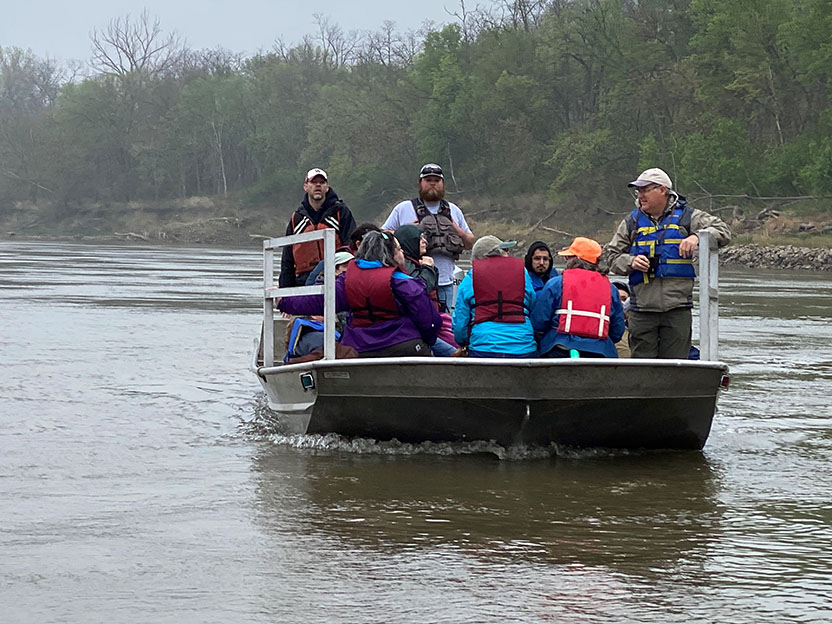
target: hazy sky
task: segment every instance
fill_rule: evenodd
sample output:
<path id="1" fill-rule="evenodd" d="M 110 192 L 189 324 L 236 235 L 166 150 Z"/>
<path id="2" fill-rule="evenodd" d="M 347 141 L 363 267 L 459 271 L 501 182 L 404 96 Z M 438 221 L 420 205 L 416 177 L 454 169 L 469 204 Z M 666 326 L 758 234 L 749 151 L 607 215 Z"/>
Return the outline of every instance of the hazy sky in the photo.
<path id="1" fill-rule="evenodd" d="M 178 31 L 193 49 L 223 47 L 235 52 L 253 53 L 260 49 L 270 49 L 276 38 L 281 37 L 288 43 L 298 42 L 303 35 L 315 32 L 314 13 L 322 14 L 345 30 L 378 30 L 385 20 L 393 20 L 400 31 L 417 30 L 426 20 L 441 24 L 454 20 L 445 9 L 455 12 L 459 5 L 457 0 L 421 0 L 414 2 L 375 0 L 352 2 L 341 0 L 317 0 L 310 2 L 291 0 L 146 0 L 142 2 L 118 0 L 76 0 L 72 2 L 56 2 L 52 0 L 21 0 L 5 8 L 0 24 L 0 46 L 30 49 L 38 56 L 61 60 L 76 59 L 87 61 L 90 56 L 89 35 L 93 28 L 103 29 L 111 19 L 125 15 L 138 16 L 145 7 L 151 16 L 158 17 L 164 32 Z"/>

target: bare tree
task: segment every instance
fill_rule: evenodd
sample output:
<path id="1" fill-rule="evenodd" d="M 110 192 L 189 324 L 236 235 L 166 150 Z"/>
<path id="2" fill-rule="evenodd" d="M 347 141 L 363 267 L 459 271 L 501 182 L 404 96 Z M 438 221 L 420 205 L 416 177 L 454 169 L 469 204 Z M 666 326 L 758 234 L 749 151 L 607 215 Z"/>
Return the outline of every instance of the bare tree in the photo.
<path id="1" fill-rule="evenodd" d="M 472 10 L 466 6 L 465 0 L 459 0 L 460 8 L 455 12 L 451 13 L 459 22 L 462 29 L 463 37 L 466 41 L 473 40 L 478 33 L 488 29 L 501 28 L 521 29 L 528 31 L 539 25 L 547 10 L 561 6 L 571 0 L 499 0 L 493 3 L 488 7 L 482 7 L 477 3 Z"/>
<path id="2" fill-rule="evenodd" d="M 38 59 L 29 51 L 25 51 L 19 48 L 0 48 L 0 107 L 10 107 L 20 112 L 26 111 L 32 112 L 53 104 L 57 97 L 64 76 L 62 71 L 53 59 Z"/>
<path id="3" fill-rule="evenodd" d="M 112 19 L 104 30 L 94 29 L 91 34 L 92 50 L 91 64 L 101 72 L 123 76 L 139 73 L 151 76 L 159 76 L 171 71 L 180 64 L 184 54 L 184 45 L 176 31 L 166 35 L 162 31 L 158 18 L 151 18 L 146 10 L 140 14 L 139 19 L 134 19 L 128 14 L 123 17 Z"/>
<path id="4" fill-rule="evenodd" d="M 318 38 L 317 43 L 323 53 L 324 64 L 333 68 L 341 67 L 352 64 L 355 59 L 355 53 L 361 41 L 361 36 L 352 31 L 346 35 L 338 24 L 331 24 L 328 18 L 320 14 L 314 14 L 318 30 Z"/>
<path id="5" fill-rule="evenodd" d="M 381 65 L 387 67 L 408 67 L 421 49 L 417 34 L 412 31 L 402 34 L 396 32 L 394 22 L 388 20 L 384 22 L 381 30 L 366 35 L 361 46 L 357 51 L 355 56 L 357 61 Z"/>

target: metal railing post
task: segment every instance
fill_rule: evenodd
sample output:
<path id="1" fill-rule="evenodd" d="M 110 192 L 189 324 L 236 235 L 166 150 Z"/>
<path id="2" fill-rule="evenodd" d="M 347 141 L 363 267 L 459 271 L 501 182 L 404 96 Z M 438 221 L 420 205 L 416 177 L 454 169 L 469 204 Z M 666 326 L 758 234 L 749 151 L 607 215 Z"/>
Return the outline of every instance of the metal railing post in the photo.
<path id="1" fill-rule="evenodd" d="M 335 230 L 328 228 L 324 231 L 324 348 L 324 360 L 334 360 L 336 356 L 335 351 L 335 268 L 334 260 L 335 250 Z"/>
<path id="2" fill-rule="evenodd" d="M 263 328 L 263 366 L 270 367 L 274 365 L 274 299 L 265 296 L 263 304 L 264 305 Z M 263 242 L 264 248 L 264 292 L 267 292 L 274 287 L 274 248 L 270 246 L 270 241 L 267 240 Z"/>
<path id="3" fill-rule="evenodd" d="M 699 288 L 700 310 L 699 318 L 700 330 L 700 356 L 703 361 L 718 361 L 718 300 L 719 296 L 718 279 L 718 260 L 717 241 L 709 232 L 702 230 L 697 233 L 699 240 Z"/>

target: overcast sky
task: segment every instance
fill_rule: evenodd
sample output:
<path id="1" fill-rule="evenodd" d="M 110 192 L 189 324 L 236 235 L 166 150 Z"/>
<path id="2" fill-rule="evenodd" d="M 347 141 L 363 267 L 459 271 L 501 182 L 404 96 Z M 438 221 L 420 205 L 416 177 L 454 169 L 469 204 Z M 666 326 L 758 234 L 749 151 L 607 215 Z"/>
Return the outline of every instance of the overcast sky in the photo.
<path id="1" fill-rule="evenodd" d="M 72 2 L 56 2 L 52 0 L 11 0 L 0 18 L 0 46 L 30 49 L 39 57 L 47 56 L 59 60 L 77 59 L 86 62 L 90 57 L 90 33 L 94 28 L 103 29 L 111 19 L 129 14 L 137 17 L 145 7 L 151 16 L 159 18 L 161 27 L 166 33 L 175 30 L 186 39 L 190 48 L 196 49 L 221 47 L 249 55 L 261 49 L 269 50 L 278 36 L 288 43 L 298 42 L 302 36 L 315 32 L 314 13 L 325 15 L 344 30 L 379 30 L 385 20 L 395 21 L 398 31 L 417 30 L 426 19 L 442 25 L 453 20 L 447 11 L 455 12 L 459 5 L 457 0 L 421 0 L 414 2 L 383 0 L 366 0 L 359 2 L 340 0 L 315 0 L 311 1 L 287 0 L 165 0 L 76 0 Z"/>

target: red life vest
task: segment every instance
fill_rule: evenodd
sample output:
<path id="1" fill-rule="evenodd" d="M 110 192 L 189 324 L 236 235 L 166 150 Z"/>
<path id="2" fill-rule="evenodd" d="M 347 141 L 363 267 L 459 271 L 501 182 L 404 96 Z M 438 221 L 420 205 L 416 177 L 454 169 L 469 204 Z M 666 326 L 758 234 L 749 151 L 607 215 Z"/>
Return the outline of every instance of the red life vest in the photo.
<path id="1" fill-rule="evenodd" d="M 610 282 L 606 277 L 595 271 L 576 268 L 563 271 L 562 284 L 561 309 L 555 311 L 559 316 L 558 333 L 605 340 L 609 334 L 609 326 L 612 303 Z"/>
<path id="2" fill-rule="evenodd" d="M 345 291 L 348 305 L 352 313 L 352 325 L 358 327 L 365 327 L 380 322 L 400 318 L 401 315 L 395 301 L 391 284 L 392 274 L 396 271 L 396 267 L 382 267 L 367 269 L 362 269 L 354 262 L 350 262 L 346 270 L 345 285 Z"/>
<path id="3" fill-rule="evenodd" d="M 513 323 L 525 322 L 526 312 L 524 304 L 525 292 L 525 267 L 522 259 L 502 256 L 493 256 L 473 261 L 473 286 L 475 306 L 474 324 L 490 321 Z"/>
<path id="4" fill-rule="evenodd" d="M 300 275 L 311 272 L 324 257 L 324 240 L 317 240 L 292 245 L 292 252 L 295 264 L 295 275 Z M 336 230 L 335 245 L 336 249 L 341 246 L 340 233 L 340 208 L 335 214 L 325 217 L 319 224 L 314 224 L 307 216 L 303 216 L 296 222 L 299 212 L 292 213 L 291 221 L 293 234 L 300 234 L 330 228 Z"/>

